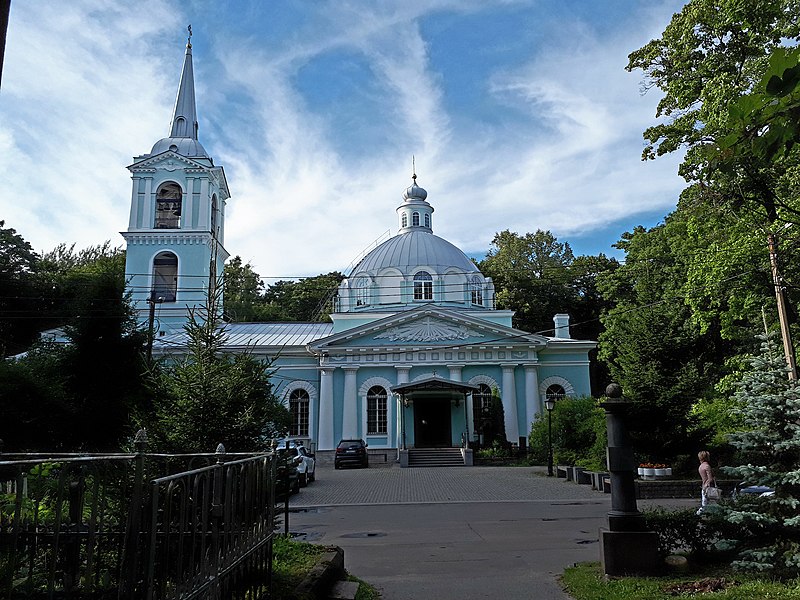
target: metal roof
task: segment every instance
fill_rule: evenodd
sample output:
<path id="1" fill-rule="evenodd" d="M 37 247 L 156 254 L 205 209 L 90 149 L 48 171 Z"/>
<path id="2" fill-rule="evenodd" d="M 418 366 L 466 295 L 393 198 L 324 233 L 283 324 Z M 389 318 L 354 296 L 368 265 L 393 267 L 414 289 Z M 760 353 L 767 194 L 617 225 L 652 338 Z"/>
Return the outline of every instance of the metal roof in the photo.
<path id="1" fill-rule="evenodd" d="M 399 234 L 383 243 L 368 254 L 354 269 L 352 276 L 365 272 L 376 273 L 387 267 L 397 268 L 405 275 L 420 267 L 431 267 L 436 273 L 443 274 L 452 268 L 469 273 L 479 273 L 477 266 L 456 246 L 445 240 L 426 231 L 414 230 Z"/>
<path id="2" fill-rule="evenodd" d="M 329 336 L 333 330 L 333 323 L 303 323 L 282 322 L 278 323 L 231 323 L 226 326 L 227 339 L 225 347 L 304 347 L 309 343 L 317 339 Z M 162 348 L 176 347 L 185 348 L 187 343 L 187 334 L 182 332 L 156 339 L 155 346 Z"/>

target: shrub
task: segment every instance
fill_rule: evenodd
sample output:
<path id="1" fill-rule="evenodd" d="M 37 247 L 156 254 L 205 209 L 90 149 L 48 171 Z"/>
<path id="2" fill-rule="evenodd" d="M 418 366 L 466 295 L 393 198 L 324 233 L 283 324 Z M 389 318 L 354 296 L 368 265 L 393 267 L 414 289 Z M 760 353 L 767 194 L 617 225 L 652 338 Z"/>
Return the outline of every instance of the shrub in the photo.
<path id="1" fill-rule="evenodd" d="M 607 441 L 604 411 L 598 406 L 596 400 L 590 397 L 565 398 L 557 402 L 552 412 L 552 426 L 554 462 L 561 464 L 571 464 L 599 470 L 605 469 L 605 456 Z M 532 458 L 539 463 L 547 463 L 548 441 L 548 416 L 543 412 L 534 421 L 529 438 L 529 447 Z"/>

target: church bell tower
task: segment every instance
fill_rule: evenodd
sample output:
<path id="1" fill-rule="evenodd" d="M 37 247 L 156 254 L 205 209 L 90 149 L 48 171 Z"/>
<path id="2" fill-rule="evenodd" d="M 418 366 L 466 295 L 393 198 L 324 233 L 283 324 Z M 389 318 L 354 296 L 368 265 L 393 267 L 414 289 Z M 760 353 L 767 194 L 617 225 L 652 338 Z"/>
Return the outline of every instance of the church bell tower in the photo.
<path id="1" fill-rule="evenodd" d="M 122 235 L 126 242 L 126 283 L 140 321 L 148 321 L 152 303 L 155 331 L 161 334 L 181 329 L 187 321 L 190 309 L 204 305 L 210 288 L 220 281 L 224 263 L 230 254 L 224 249 L 224 222 L 226 202 L 230 195 L 223 168 L 215 164 L 198 140 L 198 131 L 192 59 L 191 26 L 168 137 L 158 140 L 148 154 L 137 156 L 128 168 L 132 174 L 132 196 L 128 228 Z"/>

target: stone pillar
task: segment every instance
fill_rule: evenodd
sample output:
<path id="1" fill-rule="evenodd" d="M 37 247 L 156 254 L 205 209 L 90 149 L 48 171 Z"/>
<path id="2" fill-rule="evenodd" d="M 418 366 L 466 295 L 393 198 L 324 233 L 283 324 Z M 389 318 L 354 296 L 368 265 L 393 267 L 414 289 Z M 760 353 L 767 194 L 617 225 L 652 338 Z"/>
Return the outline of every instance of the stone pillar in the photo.
<path id="1" fill-rule="evenodd" d="M 342 439 L 358 439 L 358 418 L 357 399 L 356 376 L 359 366 L 347 366 L 342 368 L 345 373 L 342 423 Z"/>
<path id="2" fill-rule="evenodd" d="M 333 399 L 333 379 L 334 367 L 323 367 L 319 369 L 321 373 L 320 386 L 319 423 L 318 436 L 318 450 L 332 450 L 334 447 L 334 422 Z"/>
<path id="3" fill-rule="evenodd" d="M 606 390 L 606 398 L 600 405 L 605 409 L 608 439 L 607 464 L 611 481 L 611 510 L 608 514 L 609 530 L 600 529 L 601 562 L 605 574 L 611 576 L 638 573 L 651 573 L 655 571 L 658 563 L 657 550 L 658 538 L 655 532 L 645 530 L 644 515 L 637 509 L 634 477 L 635 465 L 633 450 L 628 439 L 625 419 L 629 403 L 622 398 L 622 390 L 618 384 L 610 384 Z"/>
<path id="4" fill-rule="evenodd" d="M 506 365 L 501 365 L 503 373 L 502 384 L 502 402 L 504 410 L 506 435 L 507 440 L 515 444 L 519 442 L 519 431 L 515 381 L 514 377 L 515 365 Z"/>
<path id="5" fill-rule="evenodd" d="M 525 375 L 525 390 L 527 429 L 526 434 L 530 433 L 531 426 L 537 415 L 540 413 L 541 405 L 539 397 L 538 367 L 534 365 L 524 365 Z"/>

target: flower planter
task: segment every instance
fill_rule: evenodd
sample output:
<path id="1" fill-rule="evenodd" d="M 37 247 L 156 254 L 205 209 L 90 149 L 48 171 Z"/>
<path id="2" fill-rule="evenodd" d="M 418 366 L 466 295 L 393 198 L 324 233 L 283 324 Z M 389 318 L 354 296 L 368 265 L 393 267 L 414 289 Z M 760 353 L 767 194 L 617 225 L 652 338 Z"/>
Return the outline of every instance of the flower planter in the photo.
<path id="1" fill-rule="evenodd" d="M 643 476 L 644 474 L 644 468 L 642 467 L 638 467 L 637 472 L 639 476 Z"/>
<path id="2" fill-rule="evenodd" d="M 643 475 L 646 477 L 654 477 L 655 475 L 655 469 L 653 468 L 643 468 Z"/>
<path id="3" fill-rule="evenodd" d="M 665 469 L 666 473 L 664 474 L 668 477 L 671 477 L 672 475 L 672 468 L 669 468 L 669 467 Z"/>
<path id="4" fill-rule="evenodd" d="M 654 471 L 654 475 L 657 477 L 666 477 L 667 475 L 667 469 L 665 468 L 655 468 Z"/>

